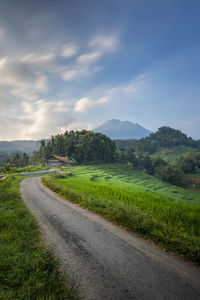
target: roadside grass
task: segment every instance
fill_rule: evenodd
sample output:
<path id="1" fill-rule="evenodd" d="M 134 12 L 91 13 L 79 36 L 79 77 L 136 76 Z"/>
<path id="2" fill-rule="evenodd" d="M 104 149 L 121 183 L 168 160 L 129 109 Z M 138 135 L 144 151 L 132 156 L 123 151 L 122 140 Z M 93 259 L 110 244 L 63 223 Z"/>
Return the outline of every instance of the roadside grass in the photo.
<path id="1" fill-rule="evenodd" d="M 159 244 L 168 251 L 179 255 L 200 265 L 200 206 L 185 204 L 182 200 L 169 199 L 165 196 L 155 192 L 153 189 L 156 185 L 151 181 L 147 190 L 142 185 L 144 181 L 153 180 L 152 178 L 147 179 L 145 174 L 141 172 L 130 170 L 123 170 L 122 166 L 114 164 L 115 165 L 85 166 L 69 168 L 65 174 L 59 174 L 51 176 L 47 175 L 42 179 L 43 183 L 59 194 L 74 202 L 84 207 L 102 215 L 113 222 L 121 225 L 132 232 L 138 233 Z M 150 184 L 152 187 L 152 193 L 150 189 Z M 142 175 L 146 178 L 141 179 Z M 178 195 L 175 194 L 174 199 Z"/>
<path id="2" fill-rule="evenodd" d="M 6 179 L 0 182 L 0 299 L 21 299 L 52 299 L 78 299 L 75 289 L 67 283 L 65 274 L 61 271 L 59 261 L 55 258 L 52 250 L 47 249 L 41 238 L 38 226 L 36 221 L 20 198 L 19 183 L 25 177 L 9 175 Z"/>

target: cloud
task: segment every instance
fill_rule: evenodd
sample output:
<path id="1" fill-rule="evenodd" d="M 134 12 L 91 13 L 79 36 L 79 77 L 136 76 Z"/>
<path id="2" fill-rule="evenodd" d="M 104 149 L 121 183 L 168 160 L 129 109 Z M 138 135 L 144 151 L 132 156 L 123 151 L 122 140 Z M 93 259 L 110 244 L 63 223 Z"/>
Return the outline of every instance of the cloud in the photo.
<path id="1" fill-rule="evenodd" d="M 82 113 L 87 112 L 89 109 L 98 107 L 107 102 L 109 98 L 107 97 L 103 97 L 95 101 L 90 99 L 86 97 L 82 98 L 75 103 L 74 110 L 75 112 Z"/>
<path id="2" fill-rule="evenodd" d="M 101 34 L 96 36 L 89 42 L 89 46 L 93 47 L 97 47 L 99 49 L 103 50 L 105 52 L 114 51 L 118 49 L 119 47 L 119 40 L 117 34 L 105 35 Z"/>
<path id="3" fill-rule="evenodd" d="M 99 71 L 102 70 L 102 67 L 98 67 L 82 66 L 75 66 L 74 68 L 63 72 L 62 74 L 61 72 L 61 78 L 65 81 L 71 81 L 76 80 L 76 81 L 80 80 L 81 77 L 85 77 L 89 76 L 94 73 Z"/>
<path id="4" fill-rule="evenodd" d="M 5 110 L 10 108 L 11 104 L 10 98 L 2 91 L 0 91 L 0 111 Z"/>
<path id="5" fill-rule="evenodd" d="M 73 123 L 66 127 L 62 128 L 62 132 L 74 130 L 75 131 L 86 129 L 86 130 L 90 130 L 94 127 L 93 124 L 84 122 L 75 122 L 77 123 Z"/>
<path id="6" fill-rule="evenodd" d="M 119 42 L 118 38 L 116 34 L 111 35 L 98 35 L 89 42 L 89 45 L 87 45 L 88 51 L 76 57 L 75 62 L 71 69 L 66 70 L 61 72 L 61 78 L 65 81 L 70 81 L 79 79 L 81 77 L 86 77 L 102 69 L 101 65 L 93 67 L 92 64 L 96 63 L 102 56 L 117 49 L 118 49 Z M 73 43 L 65 46 L 62 50 L 62 56 L 71 56 L 77 54 L 77 48 Z M 92 47 L 94 51 L 91 51 L 91 47 Z"/>
<path id="7" fill-rule="evenodd" d="M 61 101 L 56 102 L 52 102 L 43 100 L 39 100 L 34 103 L 30 102 L 22 102 L 22 106 L 25 113 L 20 119 L 24 121 L 27 121 L 31 124 L 25 128 L 22 132 L 23 138 L 39 138 L 48 137 L 52 135 L 60 132 L 62 127 L 67 125 L 71 123 L 73 119 L 70 114 L 68 108 L 66 108 L 65 103 Z"/>
<path id="8" fill-rule="evenodd" d="M 144 73 L 146 74 L 141 74 L 127 83 L 120 85 L 116 87 L 114 87 L 108 90 L 108 94 L 113 96 L 121 94 L 125 94 L 126 96 L 136 94 L 143 90 L 145 85 L 145 80 L 148 76 L 148 74 Z"/>
<path id="9" fill-rule="evenodd" d="M 39 100 L 38 94 L 37 96 L 33 91 L 27 89 L 21 88 L 19 89 L 15 89 L 10 91 L 10 95 L 11 94 L 19 98 L 24 99 L 31 101 Z"/>
<path id="10" fill-rule="evenodd" d="M 35 70 L 35 66 L 32 66 L 31 64 L 24 61 L 17 61 L 11 60 L 5 57 L 0 60 L 0 84 L 17 87 L 20 88 L 32 88 L 43 91 L 47 89 L 48 84 L 47 83 L 47 77 L 40 74 L 38 74 L 38 70 Z"/>
<path id="11" fill-rule="evenodd" d="M 66 107 L 66 103 L 62 101 L 47 101 L 41 98 L 40 100 L 28 102 L 23 100 L 21 103 L 21 111 L 14 112 L 12 117 L 9 115 L 0 115 L 1 120 L 0 133 L 0 139 L 2 140 L 21 139 L 38 139 L 47 138 L 53 135 L 61 132 L 63 128 L 65 128 L 75 121 L 68 108 Z"/>
<path id="12" fill-rule="evenodd" d="M 90 64 L 95 62 L 101 57 L 103 53 L 100 51 L 94 51 L 96 52 L 86 53 L 81 55 L 77 58 L 77 62 L 83 64 Z"/>
<path id="13" fill-rule="evenodd" d="M 37 56 L 32 53 L 30 53 L 28 54 L 23 57 L 22 57 L 20 61 L 22 62 L 35 63 L 33 64 L 37 63 L 41 64 L 42 63 L 48 63 L 52 61 L 55 57 L 53 54 L 49 54 Z"/>
<path id="14" fill-rule="evenodd" d="M 42 75 L 44 76 L 39 76 L 39 77 L 35 84 L 35 89 L 37 90 L 46 91 L 48 88 L 48 81 L 47 76 Z"/>
<path id="15" fill-rule="evenodd" d="M 6 116 L 4 115 L 0 115 L 1 122 L 0 131 L 0 139 L 3 140 L 15 140 L 16 138 L 19 139 L 21 138 L 21 133 L 23 129 L 27 124 L 22 121 L 17 117 Z"/>
<path id="16" fill-rule="evenodd" d="M 75 44 L 71 43 L 64 45 L 61 50 L 61 56 L 66 58 L 71 57 L 77 54 L 78 50 L 77 46 Z"/>
<path id="17" fill-rule="evenodd" d="M 70 81 L 75 79 L 79 79 L 81 77 L 90 75 L 90 72 L 88 68 L 77 68 L 75 67 L 74 69 L 68 70 L 64 72 L 63 72 L 61 76 L 64 81 Z"/>

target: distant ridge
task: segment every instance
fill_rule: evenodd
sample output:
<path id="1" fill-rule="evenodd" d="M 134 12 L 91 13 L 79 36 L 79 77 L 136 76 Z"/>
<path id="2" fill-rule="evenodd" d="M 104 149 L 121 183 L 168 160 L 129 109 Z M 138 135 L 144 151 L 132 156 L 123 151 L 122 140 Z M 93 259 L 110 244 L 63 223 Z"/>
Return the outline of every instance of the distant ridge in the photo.
<path id="1" fill-rule="evenodd" d="M 92 130 L 95 132 L 99 132 L 104 134 L 108 136 L 112 139 L 140 139 L 149 135 L 151 132 L 140 125 L 136 123 L 133 123 L 129 121 L 121 121 L 116 119 L 112 119 L 104 123 L 98 127 Z"/>
<path id="2" fill-rule="evenodd" d="M 36 141 L 30 140 L 17 140 L 13 141 L 0 141 L 0 152 L 4 152 L 8 154 L 10 154 L 16 152 L 25 152 L 29 155 L 30 155 L 35 151 L 39 150 L 40 144 L 40 140 Z"/>

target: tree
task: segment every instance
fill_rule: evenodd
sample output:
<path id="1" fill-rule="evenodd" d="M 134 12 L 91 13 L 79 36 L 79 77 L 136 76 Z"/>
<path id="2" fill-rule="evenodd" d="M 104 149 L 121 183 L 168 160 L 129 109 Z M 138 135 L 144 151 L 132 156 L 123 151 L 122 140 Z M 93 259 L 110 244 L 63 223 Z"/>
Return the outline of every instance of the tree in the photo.
<path id="1" fill-rule="evenodd" d="M 183 174 L 180 170 L 180 169 L 172 165 L 167 165 L 162 167 L 161 167 L 158 172 L 158 177 L 162 180 L 167 182 L 170 183 L 177 185 L 181 185 L 182 183 L 183 178 Z"/>
<path id="2" fill-rule="evenodd" d="M 197 169 L 200 168 L 200 152 L 191 152 L 187 153 L 183 156 L 179 158 L 176 160 L 176 164 L 180 169 L 183 173 L 196 173 Z"/>
<path id="3" fill-rule="evenodd" d="M 26 166 L 29 165 L 29 156 L 25 153 L 23 153 L 22 160 L 22 166 Z"/>
<path id="4" fill-rule="evenodd" d="M 16 167 L 21 167 L 22 166 L 22 162 L 21 157 L 19 153 L 15 153 L 11 161 L 11 164 L 15 166 Z"/>

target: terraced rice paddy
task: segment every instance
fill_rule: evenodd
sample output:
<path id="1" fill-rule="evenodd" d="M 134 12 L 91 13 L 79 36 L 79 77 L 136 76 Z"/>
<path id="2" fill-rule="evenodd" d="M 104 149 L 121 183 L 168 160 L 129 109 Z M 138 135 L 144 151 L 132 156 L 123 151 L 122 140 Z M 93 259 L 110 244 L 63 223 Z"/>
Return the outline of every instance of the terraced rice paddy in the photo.
<path id="1" fill-rule="evenodd" d="M 188 204 L 200 205 L 200 189 L 188 189 L 180 187 L 163 182 L 155 177 L 151 176 L 139 171 L 127 169 L 127 167 L 115 164 L 106 164 L 108 165 L 89 166 L 85 166 L 69 168 L 65 172 L 72 172 L 73 175 L 68 182 L 69 185 L 71 181 L 71 185 L 75 184 L 77 189 L 80 184 L 76 184 L 78 180 L 84 185 L 83 181 L 86 180 L 92 181 L 96 183 L 105 183 L 111 186 L 120 187 L 127 190 L 131 190 L 141 192 L 147 192 L 155 195 L 159 195 L 163 196 L 169 200 L 175 202 L 180 202 Z M 86 188 L 84 186 L 84 191 Z M 83 189 L 80 191 L 83 192 Z"/>

